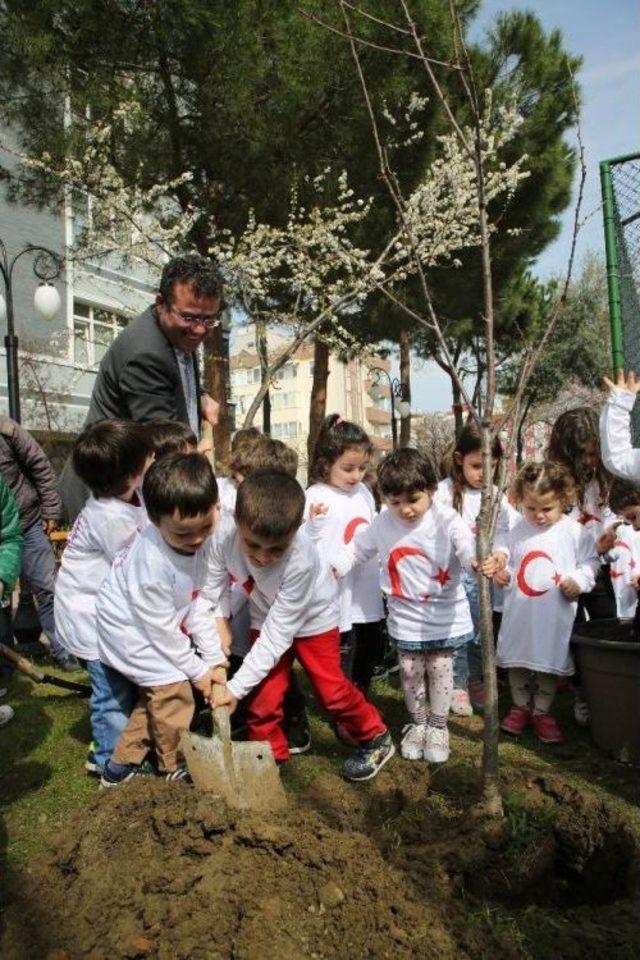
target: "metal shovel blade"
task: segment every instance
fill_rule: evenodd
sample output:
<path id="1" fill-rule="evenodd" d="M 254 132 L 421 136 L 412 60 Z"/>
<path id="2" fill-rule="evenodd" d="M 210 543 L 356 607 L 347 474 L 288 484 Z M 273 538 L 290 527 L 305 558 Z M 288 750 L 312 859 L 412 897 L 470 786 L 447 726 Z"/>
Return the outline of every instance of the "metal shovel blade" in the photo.
<path id="1" fill-rule="evenodd" d="M 240 742 L 224 741 L 218 734 L 208 738 L 185 730 L 181 736 L 181 746 L 189 772 L 196 787 L 220 795 L 232 807 L 262 811 L 282 809 L 286 804 L 286 796 L 270 746 L 267 742 Z"/>

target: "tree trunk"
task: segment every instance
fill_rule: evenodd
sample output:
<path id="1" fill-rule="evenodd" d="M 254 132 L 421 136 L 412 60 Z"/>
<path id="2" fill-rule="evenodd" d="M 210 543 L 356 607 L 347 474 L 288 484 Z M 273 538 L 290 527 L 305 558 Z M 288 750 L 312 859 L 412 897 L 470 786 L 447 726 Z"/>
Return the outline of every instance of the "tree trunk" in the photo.
<path id="1" fill-rule="evenodd" d="M 256 348 L 261 370 L 261 386 L 264 386 L 269 377 L 268 371 L 269 367 L 268 349 L 267 328 L 265 318 L 260 318 L 255 320 L 256 340 Z M 267 383 L 267 388 L 262 401 L 263 419 L 263 432 L 270 436 L 271 426 L 271 406 L 269 384 Z"/>
<path id="2" fill-rule="evenodd" d="M 406 400 L 410 405 L 411 401 L 410 364 L 410 350 L 409 337 L 406 330 L 402 329 L 400 333 L 400 379 L 403 389 L 403 396 L 401 399 Z M 411 413 L 407 416 L 400 416 L 400 447 L 406 447 L 411 445 Z"/>
<path id="3" fill-rule="evenodd" d="M 309 413 L 309 432 L 307 444 L 308 462 L 311 463 L 314 449 L 321 425 L 326 413 L 327 386 L 329 373 L 329 348 L 323 340 L 316 338 L 314 342 L 314 371 Z"/>
<path id="4" fill-rule="evenodd" d="M 454 416 L 455 433 L 456 439 L 460 434 L 464 425 L 462 395 L 458 386 L 453 376 L 451 379 L 453 401 L 452 408 Z"/>
<path id="5" fill-rule="evenodd" d="M 208 393 L 220 404 L 220 414 L 218 424 L 213 428 L 215 461 L 217 468 L 221 469 L 228 460 L 230 449 L 229 408 L 228 410 L 229 392 L 229 366 L 228 341 L 221 323 L 213 329 L 208 342 L 205 358 L 205 382 Z"/>

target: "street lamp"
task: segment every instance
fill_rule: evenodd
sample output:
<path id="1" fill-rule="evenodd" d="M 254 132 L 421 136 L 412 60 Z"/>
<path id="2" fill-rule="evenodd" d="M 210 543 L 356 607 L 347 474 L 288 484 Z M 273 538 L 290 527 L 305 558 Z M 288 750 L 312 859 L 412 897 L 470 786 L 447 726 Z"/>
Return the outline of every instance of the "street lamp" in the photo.
<path id="1" fill-rule="evenodd" d="M 0 323 L 7 320 L 7 332 L 4 340 L 5 344 L 7 368 L 7 383 L 10 417 L 20 423 L 19 373 L 18 366 L 18 339 L 15 333 L 12 281 L 14 268 L 18 260 L 26 254 L 34 254 L 33 272 L 41 282 L 34 295 L 34 306 L 40 317 L 46 320 L 51 320 L 60 308 L 61 302 L 60 295 L 50 282 L 60 275 L 64 262 L 59 255 L 43 246 L 29 244 L 10 261 L 4 242 L 0 239 L 0 273 L 4 281 L 5 296 L 0 295 Z"/>
<path id="2" fill-rule="evenodd" d="M 398 400 L 397 410 L 401 418 L 409 417 L 411 410 L 409 399 L 409 386 L 396 378 L 392 378 L 390 374 L 384 367 L 370 367 L 373 379 L 371 391 L 371 396 L 375 399 L 380 399 L 382 395 L 381 391 L 375 389 L 382 386 L 380 379 L 384 376 L 387 380 L 390 392 L 391 410 L 392 443 L 394 451 L 398 444 L 397 416 L 396 411 L 396 399 Z"/>

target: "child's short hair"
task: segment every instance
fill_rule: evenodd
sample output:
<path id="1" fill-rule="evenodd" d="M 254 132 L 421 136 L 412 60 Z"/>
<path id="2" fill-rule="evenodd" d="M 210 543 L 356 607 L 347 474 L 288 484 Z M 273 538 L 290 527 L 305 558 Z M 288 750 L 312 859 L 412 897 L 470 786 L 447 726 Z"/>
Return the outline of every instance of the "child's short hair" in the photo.
<path id="1" fill-rule="evenodd" d="M 231 452 L 234 453 L 239 450 L 244 446 L 250 446 L 265 435 L 257 428 L 252 426 L 247 428 L 241 428 L 235 432 L 231 440 Z"/>
<path id="2" fill-rule="evenodd" d="M 287 537 L 301 525 L 305 506 L 305 496 L 301 486 L 292 476 L 282 471 L 267 470 L 255 473 L 239 485 L 235 511 L 236 524 L 245 526 L 256 535 L 275 540 Z"/>
<path id="3" fill-rule="evenodd" d="M 118 497 L 126 491 L 130 479 L 143 471 L 147 460 L 153 453 L 153 447 L 143 424 L 126 420 L 112 419 L 99 421 L 85 428 L 76 441 L 73 451 L 72 459 L 74 470 L 89 488 L 94 497 Z"/>
<path id="4" fill-rule="evenodd" d="M 233 472 L 241 473 L 244 479 L 257 472 L 268 471 L 283 472 L 294 478 L 296 477 L 298 465 L 298 453 L 282 442 L 263 435 L 258 442 L 244 451 L 242 455 L 242 468 Z"/>
<path id="5" fill-rule="evenodd" d="M 437 480 L 434 468 L 430 460 L 416 449 L 412 448 L 402 448 L 386 455 L 378 466 L 377 475 L 379 489 L 382 496 L 386 497 L 420 492 L 433 491 L 437 488 Z"/>
<path id="6" fill-rule="evenodd" d="M 309 473 L 309 483 L 327 482 L 331 467 L 347 450 L 355 448 L 362 448 L 367 455 L 371 455 L 373 447 L 369 436 L 358 424 L 344 420 L 337 414 L 331 414 L 325 418 L 321 426 L 313 451 Z"/>
<path id="7" fill-rule="evenodd" d="M 244 477 L 247 472 L 247 461 L 255 450 L 263 445 L 268 438 L 256 428 L 248 428 L 239 432 L 232 439 L 231 454 L 228 465 L 228 472 L 231 474 L 240 474 Z"/>
<path id="8" fill-rule="evenodd" d="M 512 489 L 517 503 L 521 503 L 527 491 L 539 496 L 544 496 L 550 493 L 556 494 L 566 508 L 575 502 L 576 491 L 574 479 L 568 468 L 559 462 L 549 461 L 530 461 L 525 463 L 516 476 Z"/>
<path id="9" fill-rule="evenodd" d="M 197 453 L 183 453 L 177 452 L 168 455 L 153 463 L 147 472 L 143 485 L 143 497 L 149 518 L 157 525 L 164 516 L 171 516 L 177 511 L 180 517 L 192 517 L 207 513 L 218 501 L 217 483 L 210 464 L 204 455 Z"/>
<path id="10" fill-rule="evenodd" d="M 197 438 L 190 426 L 181 421 L 165 419 L 154 419 L 145 424 L 147 432 L 154 449 L 156 460 L 170 453 L 177 452 L 189 452 L 184 449 L 189 447 L 195 453 L 198 443 Z"/>
<path id="11" fill-rule="evenodd" d="M 623 480 L 619 478 L 614 478 L 609 493 L 609 506 L 614 513 L 619 514 L 626 508 L 635 508 L 640 506 L 640 485 L 627 480 Z"/>

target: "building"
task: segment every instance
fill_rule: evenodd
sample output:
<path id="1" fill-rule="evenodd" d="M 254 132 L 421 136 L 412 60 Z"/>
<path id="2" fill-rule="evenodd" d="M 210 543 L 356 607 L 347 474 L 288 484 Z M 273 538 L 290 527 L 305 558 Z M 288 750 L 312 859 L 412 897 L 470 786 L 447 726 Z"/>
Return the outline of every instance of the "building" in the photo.
<path id="1" fill-rule="evenodd" d="M 385 451 L 391 449 L 391 429 L 390 398 L 388 385 L 379 390 L 381 397 L 375 400 L 371 393 L 372 384 L 371 369 L 375 367 L 389 368 L 389 361 L 373 357 L 344 362 L 332 354 L 330 358 L 326 408 L 328 413 L 337 412 L 344 418 L 361 424 L 370 436 L 376 448 Z M 302 472 L 306 472 L 309 405 L 313 381 L 313 343 L 305 340 L 290 359 L 277 373 L 270 391 L 271 411 L 271 436 L 287 443 L 298 451 Z M 262 380 L 260 365 L 255 343 L 255 331 L 250 325 L 238 333 L 232 346 L 230 357 L 231 396 L 235 404 L 236 426 L 241 427 Z M 269 333 L 268 346 L 270 360 L 279 354 L 289 344 L 285 336 Z M 258 428 L 263 428 L 262 406 L 253 421 Z"/>

